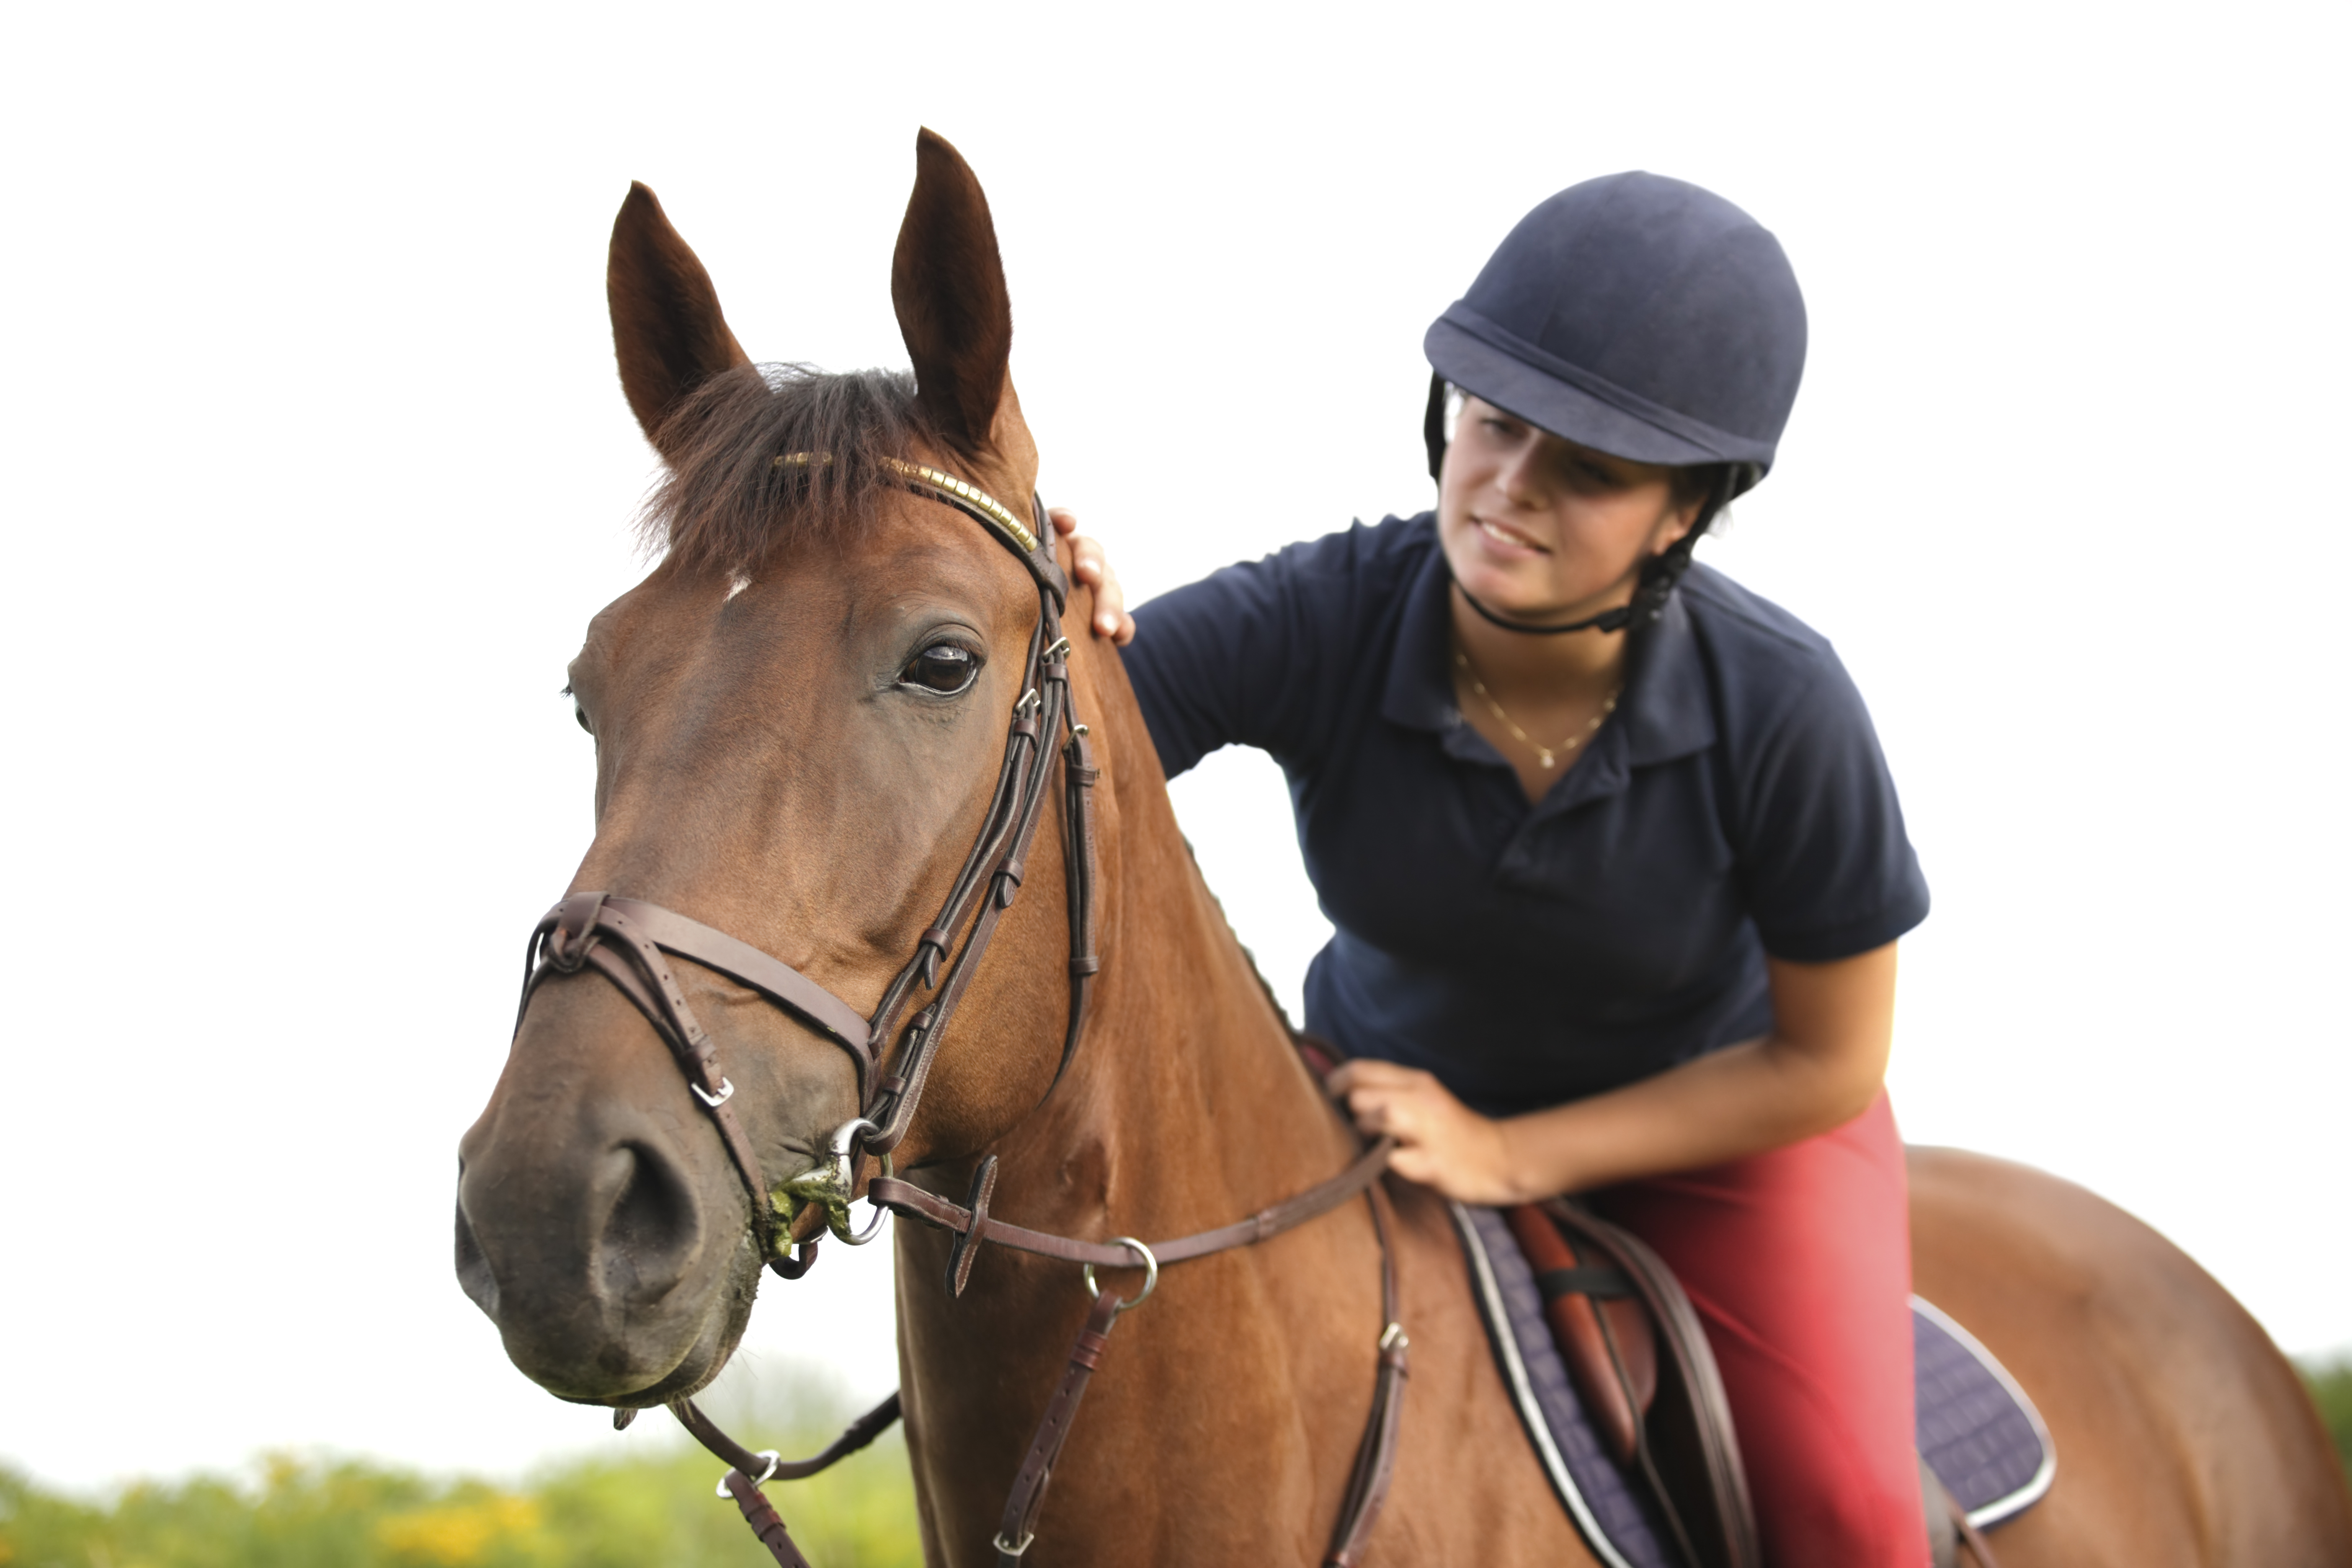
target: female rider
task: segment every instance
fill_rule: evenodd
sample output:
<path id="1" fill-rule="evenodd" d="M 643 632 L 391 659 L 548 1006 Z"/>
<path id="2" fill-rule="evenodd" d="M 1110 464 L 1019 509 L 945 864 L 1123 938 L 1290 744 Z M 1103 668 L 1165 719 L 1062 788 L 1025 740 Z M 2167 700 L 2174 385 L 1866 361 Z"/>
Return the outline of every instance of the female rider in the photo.
<path id="1" fill-rule="evenodd" d="M 1638 172 L 1579 184 L 1530 212 L 1427 335 L 1436 510 L 1304 542 L 1161 596 L 1128 617 L 1097 545 L 1077 539 L 1077 576 L 1097 586 L 1097 629 L 1116 638 L 1168 775 L 1229 742 L 1264 747 L 1286 772 L 1307 868 L 1336 932 L 1308 971 L 1306 1026 L 1353 1058 L 1331 1080 L 1364 1131 L 1396 1137 L 1395 1173 L 1467 1203 L 1503 1205 L 1578 1192 L 1667 1258 L 1706 1325 L 1736 1417 L 1768 1560 L 1779 1568 L 1916 1568 L 1927 1559 L 1913 1426 L 1904 1160 L 1885 1092 L 1898 937 L 1925 917 L 1928 899 L 1866 710 L 1828 643 L 1793 617 L 1688 557 L 1719 508 L 1769 469 L 1803 366 L 1804 306 L 1778 241 L 1737 207 L 1695 186 Z"/>

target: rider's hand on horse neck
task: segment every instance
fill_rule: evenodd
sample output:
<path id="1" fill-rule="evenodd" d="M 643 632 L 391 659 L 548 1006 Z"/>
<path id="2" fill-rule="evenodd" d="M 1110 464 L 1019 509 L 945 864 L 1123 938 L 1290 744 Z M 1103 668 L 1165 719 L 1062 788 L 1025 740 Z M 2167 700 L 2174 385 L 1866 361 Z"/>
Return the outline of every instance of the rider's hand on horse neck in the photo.
<path id="1" fill-rule="evenodd" d="M 1868 1109 L 1882 1089 L 1891 1041 L 1895 943 L 1852 958 L 1811 965 L 1768 960 L 1777 1027 L 1771 1035 L 1707 1055 L 1612 1092 L 1513 1118 L 1490 1120 L 1466 1108 L 1429 1073 L 1369 1058 L 1346 1063 L 1328 1080 L 1365 1133 L 1397 1138 L 1391 1170 L 1462 1202 L 1501 1206 L 1658 1174 L 1697 1169 L 1790 1144 L 1837 1127 Z"/>
<path id="2" fill-rule="evenodd" d="M 1070 542 L 1073 559 L 1071 575 L 1076 582 L 1093 590 L 1095 605 L 1090 625 L 1097 635 L 1109 637 L 1119 647 L 1133 641 L 1137 626 L 1125 606 L 1123 591 L 1100 542 L 1077 533 L 1078 521 L 1070 510 L 1050 508 L 1048 515 L 1057 534 Z"/>

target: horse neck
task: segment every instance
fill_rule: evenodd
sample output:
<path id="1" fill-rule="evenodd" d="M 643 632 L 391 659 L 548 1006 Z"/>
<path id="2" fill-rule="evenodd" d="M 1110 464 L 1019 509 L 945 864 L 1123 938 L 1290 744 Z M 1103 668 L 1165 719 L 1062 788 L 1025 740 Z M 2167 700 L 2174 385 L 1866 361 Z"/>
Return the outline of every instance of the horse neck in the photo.
<path id="1" fill-rule="evenodd" d="M 1176 823 L 1149 737 L 1114 660 L 1081 709 L 1103 740 L 1100 973 L 1094 1013 L 1066 1079 L 1040 1109 L 994 1142 L 1000 1163 L 991 1212 L 1014 1223 L 1076 1237 L 1171 1239 L 1246 1217 L 1339 1173 L 1357 1144 L 1291 1047 L 1278 1014 L 1200 876 Z M 1067 1550 L 1118 1561 L 1131 1511 L 1108 1504 L 1151 1467 L 1191 1477 L 1215 1497 L 1243 1497 L 1253 1485 L 1330 1491 L 1314 1506 L 1336 1510 L 1344 1464 L 1324 1476 L 1318 1457 L 1347 1452 L 1368 1360 L 1379 1299 L 1377 1258 L 1360 1215 L 1325 1217 L 1276 1246 L 1173 1265 L 1159 1296 L 1118 1339 L 1118 1371 L 1091 1394 L 1048 1510 Z M 1023 1451 L 1087 1309 L 1074 1268 L 983 1251 L 961 1300 L 939 1288 L 948 1244 L 939 1233 L 898 1226 L 898 1300 L 910 1451 L 931 1542 L 985 1540 L 1003 1503 L 1008 1457 Z M 1106 1271 L 1103 1286 L 1132 1298 L 1142 1283 L 1135 1270 Z"/>
<path id="2" fill-rule="evenodd" d="M 1201 876 L 1179 827 L 1148 733 L 1123 679 L 1095 682 L 1115 795 L 1114 830 L 1102 848 L 1108 908 L 1097 1008 L 1058 1107 L 1038 1118 L 1034 1137 L 1007 1141 L 1005 1178 L 1034 1163 L 1066 1197 L 1129 1234 L 1173 1236 L 1228 1222 L 1333 1174 L 1355 1152 L 1352 1140 L 1297 1056 L 1278 1011 Z"/>

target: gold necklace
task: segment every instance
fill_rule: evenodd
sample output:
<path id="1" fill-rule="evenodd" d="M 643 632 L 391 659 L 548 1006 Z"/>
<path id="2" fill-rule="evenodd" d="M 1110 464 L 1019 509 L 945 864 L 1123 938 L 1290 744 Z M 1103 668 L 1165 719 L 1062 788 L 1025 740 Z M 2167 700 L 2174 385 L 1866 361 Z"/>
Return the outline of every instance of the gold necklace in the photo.
<path id="1" fill-rule="evenodd" d="M 1456 663 L 1467 679 L 1472 689 L 1492 713 L 1517 740 L 1536 752 L 1541 769 L 1552 770 L 1556 758 L 1573 752 L 1598 729 L 1614 710 L 1622 689 L 1622 681 L 1604 700 L 1599 713 L 1589 721 L 1582 731 L 1570 737 L 1552 748 L 1536 742 L 1508 716 L 1487 689 L 1464 651 L 1455 650 Z"/>

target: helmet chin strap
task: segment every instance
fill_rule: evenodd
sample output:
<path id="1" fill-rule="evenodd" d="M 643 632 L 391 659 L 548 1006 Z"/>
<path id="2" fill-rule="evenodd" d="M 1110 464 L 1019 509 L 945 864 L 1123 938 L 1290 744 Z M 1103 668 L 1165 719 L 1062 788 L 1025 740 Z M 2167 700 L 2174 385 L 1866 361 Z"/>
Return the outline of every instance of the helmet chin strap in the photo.
<path id="1" fill-rule="evenodd" d="M 1529 624 L 1507 618 L 1485 605 L 1466 590 L 1453 574 L 1448 562 L 1448 574 L 1456 591 L 1480 617 L 1500 629 L 1522 635 L 1552 636 L 1591 630 L 1612 633 L 1624 629 L 1634 619 L 1634 603 L 1620 605 L 1582 620 L 1557 626 Z"/>

